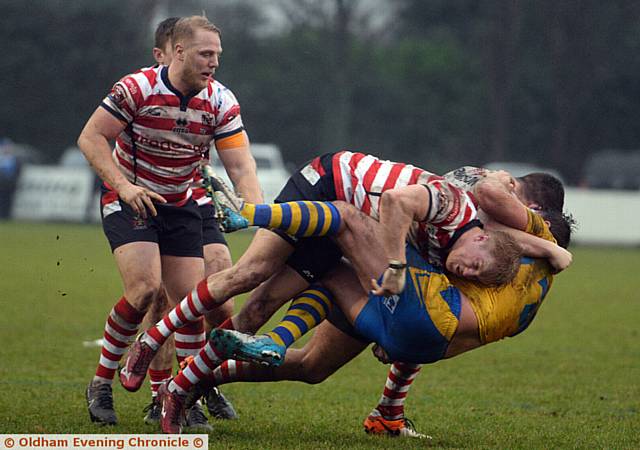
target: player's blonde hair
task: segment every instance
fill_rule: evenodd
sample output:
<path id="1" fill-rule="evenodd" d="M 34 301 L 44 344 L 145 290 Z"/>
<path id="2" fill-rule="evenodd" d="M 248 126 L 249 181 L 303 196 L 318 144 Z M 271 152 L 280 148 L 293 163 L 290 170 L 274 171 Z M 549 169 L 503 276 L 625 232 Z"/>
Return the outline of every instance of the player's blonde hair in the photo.
<path id="1" fill-rule="evenodd" d="M 171 38 L 173 43 L 181 42 L 184 45 L 188 43 L 194 38 L 196 28 L 214 32 L 221 36 L 221 32 L 219 28 L 208 20 L 205 16 L 193 15 L 195 16 L 190 16 L 181 18 L 175 23 Z"/>
<path id="2" fill-rule="evenodd" d="M 500 231 L 486 231 L 489 236 L 490 253 L 493 258 L 493 263 L 488 265 L 478 276 L 479 281 L 485 285 L 494 286 L 498 286 L 508 283 L 514 279 L 518 272 L 520 265 L 520 259 L 523 255 L 522 248 L 510 234 Z"/>

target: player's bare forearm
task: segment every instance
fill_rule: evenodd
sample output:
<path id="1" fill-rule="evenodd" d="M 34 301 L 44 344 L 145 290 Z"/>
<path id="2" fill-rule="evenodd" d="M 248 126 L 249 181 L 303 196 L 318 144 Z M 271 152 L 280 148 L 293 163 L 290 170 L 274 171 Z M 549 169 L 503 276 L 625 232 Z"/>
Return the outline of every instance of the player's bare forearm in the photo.
<path id="1" fill-rule="evenodd" d="M 234 148 L 225 148 L 217 151 L 228 175 L 233 184 L 236 191 L 247 201 L 251 203 L 263 203 L 263 197 L 257 176 L 257 169 L 255 161 L 250 151 L 248 146 Z"/>
<path id="2" fill-rule="evenodd" d="M 536 258 L 543 258 L 547 259 L 557 272 L 564 270 L 572 263 L 572 254 L 565 249 L 552 242 L 522 231 L 511 228 L 495 222 L 490 222 L 485 224 L 485 228 L 495 230 L 504 231 L 512 235 L 522 248 L 525 256 Z"/>
<path id="3" fill-rule="evenodd" d="M 405 262 L 405 243 L 411 224 L 415 220 L 421 220 L 425 216 L 429 203 L 429 197 L 427 191 L 421 186 L 414 185 L 385 191 L 382 195 L 380 201 L 380 222 L 382 226 L 383 243 L 388 259 Z"/>
<path id="4" fill-rule="evenodd" d="M 513 192 L 504 181 L 498 178 L 488 176 L 476 184 L 474 192 L 480 208 L 489 216 L 493 219 L 507 226 L 521 230 L 526 229 L 528 218 L 526 206 L 520 202 Z"/>

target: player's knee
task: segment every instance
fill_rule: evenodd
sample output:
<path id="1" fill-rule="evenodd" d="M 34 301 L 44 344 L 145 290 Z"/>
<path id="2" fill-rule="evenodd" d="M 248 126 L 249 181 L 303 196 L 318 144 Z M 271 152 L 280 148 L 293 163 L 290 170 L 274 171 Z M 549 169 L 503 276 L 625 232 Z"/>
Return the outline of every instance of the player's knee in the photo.
<path id="1" fill-rule="evenodd" d="M 302 381 L 308 384 L 318 384 L 326 380 L 331 374 L 320 362 L 317 358 L 306 354 L 301 360 L 299 369 L 302 376 L 300 381 Z"/>
<path id="2" fill-rule="evenodd" d="M 152 279 L 143 279 L 145 278 L 139 280 L 125 292 L 125 296 L 129 302 L 137 309 L 141 311 L 146 311 L 155 300 L 161 297 L 162 287 L 161 283 Z"/>

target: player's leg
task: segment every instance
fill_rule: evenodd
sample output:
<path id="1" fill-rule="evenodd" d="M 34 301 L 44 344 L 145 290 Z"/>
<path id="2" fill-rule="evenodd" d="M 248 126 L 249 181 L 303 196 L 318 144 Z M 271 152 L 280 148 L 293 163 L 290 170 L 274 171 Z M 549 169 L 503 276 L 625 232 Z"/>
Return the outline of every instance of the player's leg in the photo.
<path id="1" fill-rule="evenodd" d="M 172 374 L 174 347 L 174 341 L 171 337 L 159 350 L 151 362 L 148 372 L 150 381 L 151 395 L 151 402 L 144 409 L 145 414 L 144 421 L 148 424 L 156 424 L 160 421 L 161 407 L 157 397 L 157 392 L 160 386 L 171 378 Z M 161 319 L 168 310 L 168 301 L 166 292 L 163 286 L 157 299 L 152 304 L 145 316 L 140 328 L 143 330 L 148 328 Z"/>
<path id="2" fill-rule="evenodd" d="M 277 364 L 281 363 L 286 348 L 323 320 L 331 307 L 330 293 L 318 286 L 305 290 L 337 265 L 343 254 L 334 242 L 327 238 L 305 238 L 297 242 L 295 251 L 289 258 L 285 267 L 279 272 L 255 290 L 238 315 L 234 317 L 235 330 L 252 333 L 259 329 L 272 315 L 276 310 L 292 297 L 296 296 L 285 318 L 270 335 L 248 336 L 242 334 L 220 330 L 213 331 L 211 340 L 217 345 L 217 340 L 226 341 L 224 358 L 266 362 Z M 244 353 L 234 353 L 236 348 Z M 218 346 L 218 351 L 224 347 Z"/>
<path id="3" fill-rule="evenodd" d="M 117 247 L 114 251 L 114 256 L 124 284 L 124 294 L 111 311 L 106 321 L 100 360 L 94 377 L 87 390 L 87 400 L 92 421 L 100 423 L 113 424 L 117 421 L 113 405 L 111 386 L 119 362 L 131 341 L 135 337 L 146 310 L 159 294 L 161 287 L 160 257 L 158 246 L 155 242 L 133 242 Z"/>
<path id="4" fill-rule="evenodd" d="M 325 321 L 316 330 L 315 334 L 302 349 L 288 349 L 285 363 L 279 367 L 267 367 L 246 362 L 224 361 L 208 378 L 209 382 L 217 382 L 221 384 L 237 381 L 244 381 L 248 382 L 289 380 L 298 381 L 314 384 L 324 380 L 364 350 L 367 344 L 342 332 L 331 324 Z M 179 433 L 181 429 L 179 421 L 183 413 L 185 397 L 175 392 L 169 392 L 166 384 L 160 389 L 163 397 L 163 405 L 166 415 L 161 422 L 162 431 L 169 433 Z"/>
<path id="5" fill-rule="evenodd" d="M 206 220 L 204 209 L 207 205 L 199 207 L 203 217 L 203 226 L 205 274 L 207 276 L 232 267 L 232 261 L 230 252 L 223 235 L 220 231 L 216 220 Z M 238 416 L 232 404 L 218 388 L 213 387 L 204 392 L 202 396 L 210 416 L 220 419 L 236 419 Z M 222 325 L 227 326 L 231 323 L 230 319 L 233 314 L 234 301 L 230 299 L 205 315 L 205 331 L 207 335 L 214 328 Z"/>
<path id="6" fill-rule="evenodd" d="M 364 429 L 369 434 L 405 437 L 423 438 L 427 436 L 415 431 L 411 421 L 406 418 L 404 412 L 404 403 L 413 382 L 421 369 L 421 365 L 408 363 L 394 362 L 390 368 L 382 395 L 377 405 L 363 422 Z"/>

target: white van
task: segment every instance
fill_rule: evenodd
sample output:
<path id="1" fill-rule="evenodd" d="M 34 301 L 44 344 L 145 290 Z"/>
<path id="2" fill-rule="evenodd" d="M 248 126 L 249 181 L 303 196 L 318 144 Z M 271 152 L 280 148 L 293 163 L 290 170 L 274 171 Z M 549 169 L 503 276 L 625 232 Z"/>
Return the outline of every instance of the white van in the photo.
<path id="1" fill-rule="evenodd" d="M 280 150 L 275 144 L 251 143 L 251 151 L 256 162 L 258 178 L 264 194 L 264 202 L 271 203 L 284 186 L 290 174 L 284 164 Z M 214 169 L 231 187 L 232 185 L 215 151 L 211 151 L 211 162 Z"/>

